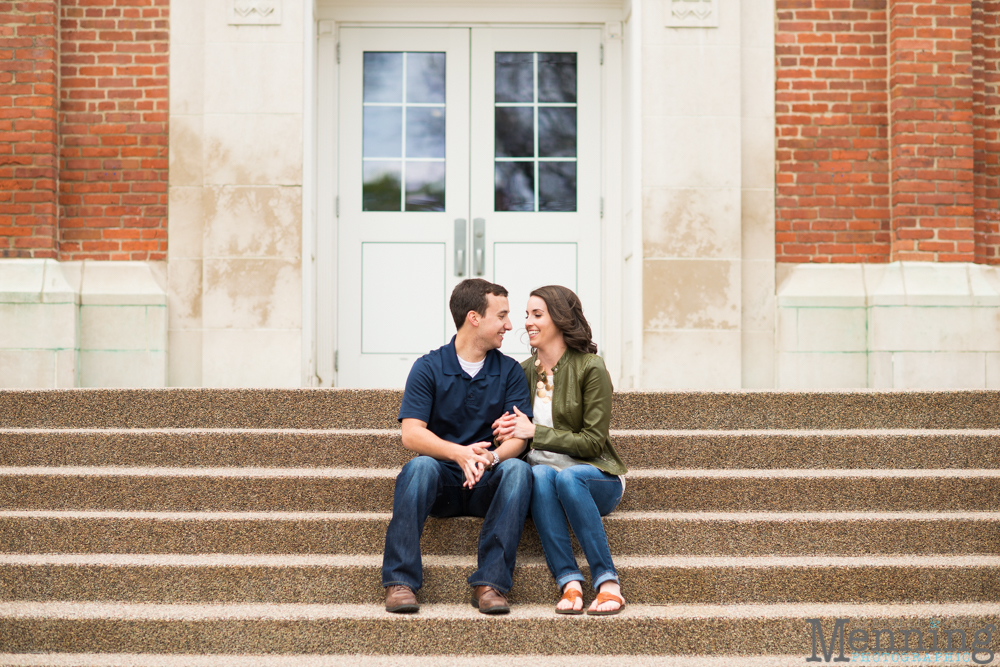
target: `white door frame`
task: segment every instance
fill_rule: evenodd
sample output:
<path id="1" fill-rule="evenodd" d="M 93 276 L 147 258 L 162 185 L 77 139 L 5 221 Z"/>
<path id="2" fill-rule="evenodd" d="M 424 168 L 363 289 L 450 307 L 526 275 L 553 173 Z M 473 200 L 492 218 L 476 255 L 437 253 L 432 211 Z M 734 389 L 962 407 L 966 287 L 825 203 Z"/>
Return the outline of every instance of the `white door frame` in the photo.
<path id="1" fill-rule="evenodd" d="M 586 6 L 559 0 L 540 1 L 534 5 L 518 7 L 516 13 L 504 4 L 428 7 L 375 4 L 345 6 L 313 0 L 304 0 L 305 10 L 303 198 L 303 317 L 303 386 L 335 386 L 337 361 L 336 283 L 337 267 L 337 146 L 336 118 L 338 77 L 337 48 L 340 26 L 399 27 L 571 27 L 602 28 L 602 148 L 601 188 L 603 202 L 602 229 L 602 327 L 604 343 L 601 353 L 616 385 L 619 384 L 622 366 L 622 330 L 638 319 L 622 311 L 622 213 L 625 205 L 622 188 L 623 148 L 623 97 L 622 8 Z M 642 339 L 641 327 L 632 334 L 634 342 Z"/>

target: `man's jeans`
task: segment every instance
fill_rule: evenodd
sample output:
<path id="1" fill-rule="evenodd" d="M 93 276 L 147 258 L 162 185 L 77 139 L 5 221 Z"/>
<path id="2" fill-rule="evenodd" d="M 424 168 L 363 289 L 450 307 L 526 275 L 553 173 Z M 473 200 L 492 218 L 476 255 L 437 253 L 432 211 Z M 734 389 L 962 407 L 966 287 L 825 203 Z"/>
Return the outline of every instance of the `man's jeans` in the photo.
<path id="1" fill-rule="evenodd" d="M 471 490 L 462 486 L 465 476 L 458 464 L 419 455 L 405 465 L 396 480 L 392 516 L 386 536 L 382 573 L 383 586 L 402 584 L 416 590 L 422 586 L 422 567 L 420 551 L 420 538 L 426 518 L 430 515 L 437 517 L 475 516 L 484 518 L 478 546 L 478 569 L 467 579 L 470 586 L 488 585 L 505 594 L 511 589 L 517 549 L 531 498 L 532 473 L 529 464 L 519 459 L 506 459 L 495 468 L 484 472 L 479 482 Z"/>
<path id="2" fill-rule="evenodd" d="M 601 517 L 611 512 L 619 504 L 623 489 L 618 477 L 606 473 L 593 466 L 585 464 L 570 467 L 559 471 L 545 465 L 537 465 L 532 468 L 533 478 L 531 515 L 541 541 L 547 565 L 561 590 L 568 581 L 584 581 L 583 577 L 577 566 L 567 525 L 567 519 L 583 550 L 590 567 L 592 584 L 595 590 L 605 581 L 619 581 L 614 567 Z"/>

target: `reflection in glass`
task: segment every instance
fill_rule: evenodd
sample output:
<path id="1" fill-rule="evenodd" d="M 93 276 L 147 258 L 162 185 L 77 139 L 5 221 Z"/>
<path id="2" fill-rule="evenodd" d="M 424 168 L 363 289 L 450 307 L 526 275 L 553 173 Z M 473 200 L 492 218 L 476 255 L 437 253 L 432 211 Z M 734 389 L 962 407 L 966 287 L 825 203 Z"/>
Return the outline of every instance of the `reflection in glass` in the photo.
<path id="1" fill-rule="evenodd" d="M 533 85 L 534 53 L 520 53 L 498 52 L 495 55 L 495 102 L 500 103 L 533 102 Z"/>
<path id="2" fill-rule="evenodd" d="M 539 162 L 539 211 L 576 211 L 577 171 L 577 162 Z"/>
<path id="3" fill-rule="evenodd" d="M 415 162 L 407 161 L 406 166 L 406 211 L 445 211 L 445 165 L 444 161 L 424 162 Z"/>
<path id="4" fill-rule="evenodd" d="M 363 203 L 362 210 L 367 211 L 400 211 L 401 207 L 401 162 L 377 161 L 364 161 L 363 166 Z"/>
<path id="5" fill-rule="evenodd" d="M 402 157 L 402 107 L 365 106 L 363 110 L 363 156 L 380 158 L 391 157 Z"/>
<path id="6" fill-rule="evenodd" d="M 406 158 L 445 158 L 445 111 L 443 107 L 408 107 L 406 113 Z"/>
<path id="7" fill-rule="evenodd" d="M 495 107 L 495 157 L 534 157 L 534 147 L 533 109 L 529 107 Z"/>
<path id="8" fill-rule="evenodd" d="M 576 103 L 576 53 L 538 53 L 538 103 Z"/>
<path id="9" fill-rule="evenodd" d="M 531 160 L 523 162 L 495 162 L 495 211 L 534 211 L 534 164 Z"/>
<path id="10" fill-rule="evenodd" d="M 406 95 L 408 103 L 430 103 L 445 104 L 445 53 L 406 53 Z"/>
<path id="11" fill-rule="evenodd" d="M 539 135 L 539 157 L 576 157 L 576 107 L 539 107 L 538 111 Z"/>
<path id="12" fill-rule="evenodd" d="M 402 103 L 402 86 L 403 54 L 396 52 L 385 53 L 381 52 L 365 52 L 363 64 L 363 103 Z"/>

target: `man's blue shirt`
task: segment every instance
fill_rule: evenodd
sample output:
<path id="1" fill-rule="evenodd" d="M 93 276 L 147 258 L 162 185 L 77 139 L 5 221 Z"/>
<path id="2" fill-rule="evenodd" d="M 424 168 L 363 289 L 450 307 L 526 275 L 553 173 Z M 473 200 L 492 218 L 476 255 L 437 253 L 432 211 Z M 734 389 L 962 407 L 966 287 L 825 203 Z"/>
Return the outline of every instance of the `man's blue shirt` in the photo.
<path id="1" fill-rule="evenodd" d="M 518 362 L 496 350 L 487 351 L 484 366 L 473 379 L 460 366 L 453 336 L 451 342 L 419 358 L 414 364 L 408 376 L 398 419 L 413 418 L 423 421 L 431 432 L 446 441 L 463 445 L 493 441 L 492 423 L 505 412 L 513 413 L 514 405 L 530 418 L 532 404 L 524 372 Z"/>

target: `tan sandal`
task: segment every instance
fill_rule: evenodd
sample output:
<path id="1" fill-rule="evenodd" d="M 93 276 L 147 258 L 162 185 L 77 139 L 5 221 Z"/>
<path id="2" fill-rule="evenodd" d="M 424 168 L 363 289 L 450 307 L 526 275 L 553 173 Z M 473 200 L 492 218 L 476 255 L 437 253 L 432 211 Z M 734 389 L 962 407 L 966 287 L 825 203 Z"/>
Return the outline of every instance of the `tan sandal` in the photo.
<path id="1" fill-rule="evenodd" d="M 596 615 L 600 616 L 607 615 L 618 615 L 625 607 L 625 602 L 623 598 L 612 593 L 602 592 L 597 595 L 596 601 L 598 606 L 606 602 L 616 602 L 620 605 L 617 609 L 606 611 L 599 611 L 589 609 L 586 611 L 587 615 Z"/>
<path id="2" fill-rule="evenodd" d="M 557 614 L 574 615 L 582 615 L 584 612 L 582 608 L 578 610 L 575 607 L 575 601 L 578 599 L 582 600 L 583 596 L 581 592 L 573 588 L 567 588 L 559 602 L 566 600 L 571 601 L 571 607 L 568 609 L 560 609 L 557 607 L 555 611 Z"/>

